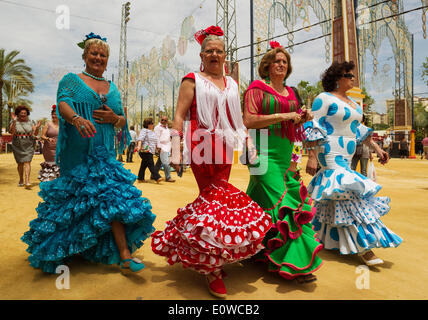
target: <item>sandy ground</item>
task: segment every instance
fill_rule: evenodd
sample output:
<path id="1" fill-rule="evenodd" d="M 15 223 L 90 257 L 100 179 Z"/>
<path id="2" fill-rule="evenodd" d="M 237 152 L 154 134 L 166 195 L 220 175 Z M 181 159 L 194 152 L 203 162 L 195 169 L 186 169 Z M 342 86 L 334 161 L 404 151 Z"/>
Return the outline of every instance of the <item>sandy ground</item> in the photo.
<path id="1" fill-rule="evenodd" d="M 382 220 L 390 229 L 403 238 L 403 243 L 396 249 L 379 249 L 375 251 L 386 263 L 380 267 L 371 267 L 368 272 L 360 268 L 361 262 L 357 256 L 340 256 L 337 252 L 323 251 L 319 254 L 325 263 L 317 273 L 318 279 L 317 283 L 302 285 L 288 281 L 273 273 L 268 272 L 264 264 L 247 261 L 226 266 L 227 277 L 225 283 L 228 289 L 228 299 L 257 300 L 271 299 L 275 300 L 350 299 L 427 299 L 428 277 L 426 271 L 428 231 L 428 161 L 393 159 L 384 167 L 376 163 L 378 181 L 383 187 L 379 194 L 391 197 L 391 211 Z M 35 208 L 40 200 L 37 173 L 43 160 L 42 155 L 35 155 L 32 164 L 31 179 L 34 187 L 30 191 L 17 186 L 18 177 L 15 163 L 12 154 L 0 154 L 0 253 L 0 299 L 128 299 L 132 300 L 197 299 L 215 299 L 208 292 L 204 278 L 191 270 L 183 269 L 181 265 L 169 266 L 163 258 L 154 254 L 148 241 L 134 254 L 145 262 L 146 267 L 139 275 L 123 276 L 117 267 L 90 263 L 80 258 L 75 258 L 70 265 L 69 289 L 57 289 L 58 275 L 49 275 L 30 267 L 27 258 L 26 245 L 19 239 L 28 228 L 29 222 L 36 217 Z M 197 185 L 189 169 L 182 178 L 173 183 L 149 183 L 136 185 L 151 202 L 157 218 L 154 226 L 162 230 L 165 222 L 175 216 L 177 209 L 194 200 L 197 195 Z M 246 189 L 249 177 L 246 167 L 238 164 L 233 166 L 230 182 L 242 190 Z M 138 173 L 139 161 L 124 165 L 134 173 Z M 305 185 L 310 181 L 310 177 L 304 173 Z"/>

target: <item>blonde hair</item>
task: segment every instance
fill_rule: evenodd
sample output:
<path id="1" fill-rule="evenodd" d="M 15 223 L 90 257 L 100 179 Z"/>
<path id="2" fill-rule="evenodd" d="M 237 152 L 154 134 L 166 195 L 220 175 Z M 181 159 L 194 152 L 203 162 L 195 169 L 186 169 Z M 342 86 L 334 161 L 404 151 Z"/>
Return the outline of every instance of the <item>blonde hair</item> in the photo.
<path id="1" fill-rule="evenodd" d="M 203 41 L 201 45 L 201 52 L 203 52 L 204 51 L 207 44 L 207 42 L 212 41 L 221 41 L 223 45 L 223 50 L 226 51 L 225 44 L 223 39 L 216 35 L 208 35 Z"/>
<path id="2" fill-rule="evenodd" d="M 288 65 L 287 72 L 285 78 L 286 80 L 292 71 L 291 58 L 289 53 L 282 47 L 277 47 L 267 52 L 263 57 L 259 65 L 258 71 L 259 75 L 262 79 L 266 79 L 269 75 L 269 68 L 271 64 L 275 61 L 276 55 L 278 53 L 283 53 L 286 57 Z"/>
<path id="3" fill-rule="evenodd" d="M 95 38 L 94 39 L 90 39 L 86 41 L 85 40 L 85 45 L 82 57 L 84 60 L 91 46 L 95 46 L 100 47 L 106 51 L 107 55 L 108 58 L 109 56 L 109 51 L 110 53 L 109 46 L 105 41 Z"/>

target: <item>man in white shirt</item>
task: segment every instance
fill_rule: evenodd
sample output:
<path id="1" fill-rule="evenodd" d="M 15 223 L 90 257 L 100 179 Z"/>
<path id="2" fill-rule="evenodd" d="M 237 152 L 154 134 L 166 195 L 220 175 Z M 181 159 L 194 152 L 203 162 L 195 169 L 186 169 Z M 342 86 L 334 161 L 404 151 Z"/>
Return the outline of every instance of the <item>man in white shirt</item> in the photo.
<path id="1" fill-rule="evenodd" d="M 169 162 L 169 155 L 171 151 L 171 144 L 170 131 L 168 127 L 168 116 L 162 116 L 160 122 L 154 129 L 155 134 L 157 135 L 159 141 L 158 146 L 160 150 L 160 155 L 156 163 L 155 168 L 159 171 L 161 165 L 163 165 L 165 176 L 165 182 L 175 182 L 175 180 L 171 178 Z"/>
<path id="2" fill-rule="evenodd" d="M 384 151 L 388 152 L 388 154 L 390 153 L 391 143 L 392 142 L 390 137 L 386 134 L 384 136 L 383 143 L 383 147 Z"/>
<path id="3" fill-rule="evenodd" d="M 135 148 L 136 141 L 137 137 L 137 134 L 134 129 L 134 126 L 130 126 L 130 128 L 129 132 L 131 137 L 131 141 L 128 147 L 127 152 L 127 158 L 126 162 L 133 162 L 132 160 Z"/>

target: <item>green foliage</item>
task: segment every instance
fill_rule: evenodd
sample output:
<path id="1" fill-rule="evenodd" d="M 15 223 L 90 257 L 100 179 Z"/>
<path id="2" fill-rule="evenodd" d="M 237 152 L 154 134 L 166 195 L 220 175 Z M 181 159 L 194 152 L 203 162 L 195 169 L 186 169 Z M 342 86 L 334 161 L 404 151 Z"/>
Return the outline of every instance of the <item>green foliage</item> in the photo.
<path id="1" fill-rule="evenodd" d="M 426 77 L 426 85 L 428 86 L 428 58 L 427 56 L 424 63 L 423 61 L 422 68 L 422 80 L 424 80 L 424 82 Z"/>
<path id="2" fill-rule="evenodd" d="M 305 105 L 309 108 L 311 107 L 313 101 L 317 95 L 324 91 L 322 85 L 321 81 L 319 81 L 314 85 L 310 85 L 308 81 L 303 81 L 302 79 L 297 86 L 297 89 L 301 98 Z"/>
<path id="3" fill-rule="evenodd" d="M 32 81 L 33 77 L 31 72 L 31 68 L 26 65 L 24 60 L 16 57 L 21 53 L 16 50 L 14 50 L 6 54 L 4 49 L 0 49 L 0 123 L 3 127 L 4 123 L 3 118 L 4 105 L 8 105 L 8 115 L 12 110 L 13 108 L 20 104 L 26 104 L 31 110 L 31 102 L 27 98 L 29 92 L 33 92 L 34 88 L 34 85 Z"/>

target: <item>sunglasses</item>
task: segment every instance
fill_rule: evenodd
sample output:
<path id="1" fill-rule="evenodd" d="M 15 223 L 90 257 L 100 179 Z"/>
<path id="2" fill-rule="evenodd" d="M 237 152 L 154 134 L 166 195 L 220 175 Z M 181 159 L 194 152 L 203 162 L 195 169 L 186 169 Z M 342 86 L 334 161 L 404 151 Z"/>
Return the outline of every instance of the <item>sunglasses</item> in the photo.
<path id="1" fill-rule="evenodd" d="M 343 73 L 343 77 L 349 79 L 354 79 L 355 78 L 354 74 L 349 73 L 345 73 L 344 75 Z"/>
<path id="2" fill-rule="evenodd" d="M 167 122 L 167 120 L 163 119 L 161 119 L 161 122 Z"/>

